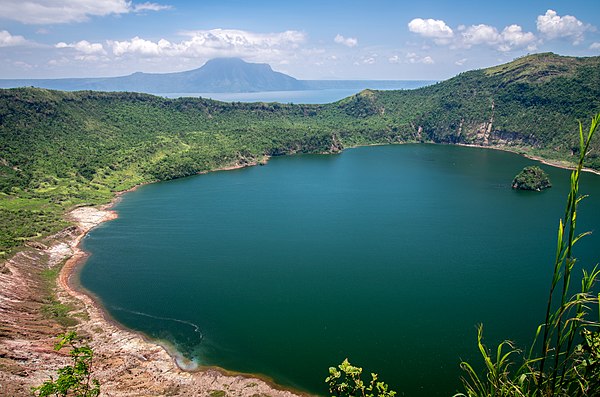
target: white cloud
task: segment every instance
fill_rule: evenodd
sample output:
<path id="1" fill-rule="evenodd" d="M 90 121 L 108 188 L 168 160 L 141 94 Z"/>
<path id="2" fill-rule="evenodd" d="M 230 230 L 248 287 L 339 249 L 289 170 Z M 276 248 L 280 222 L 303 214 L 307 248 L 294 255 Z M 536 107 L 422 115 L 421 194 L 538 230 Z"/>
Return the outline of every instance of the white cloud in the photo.
<path id="1" fill-rule="evenodd" d="M 411 32 L 416 33 L 424 37 L 431 38 L 438 44 L 448 44 L 454 35 L 453 30 L 442 20 L 415 18 L 409 22 L 408 27 Z"/>
<path id="2" fill-rule="evenodd" d="M 2 6 L 0 9 L 0 18 L 5 18 L 28 24 L 54 24 L 85 21 L 94 16 L 105 16 L 115 14 L 125 14 L 133 12 L 148 11 L 158 11 L 171 7 L 148 2 L 139 4 L 134 4 L 130 1 L 126 0 L 2 0 Z"/>
<path id="3" fill-rule="evenodd" d="M 600 50 L 600 42 L 595 42 L 591 44 L 589 48 L 595 50 Z"/>
<path id="4" fill-rule="evenodd" d="M 364 61 L 361 61 L 365 64 L 374 64 L 376 61 L 377 60 L 373 57 L 368 57 L 362 60 Z"/>
<path id="5" fill-rule="evenodd" d="M 133 12 L 152 11 L 159 11 L 172 9 L 173 8 L 169 5 L 163 5 L 155 3 L 145 2 L 146 3 L 137 4 L 133 5 Z"/>
<path id="6" fill-rule="evenodd" d="M 521 26 L 513 24 L 509 26 L 505 27 L 501 34 L 501 39 L 504 45 L 510 49 L 514 47 L 523 47 L 527 46 L 530 51 L 536 48 L 531 47 L 536 40 L 536 38 L 534 34 L 530 32 L 523 32 Z"/>
<path id="7" fill-rule="evenodd" d="M 524 32 L 521 26 L 514 24 L 507 26 L 500 32 L 496 27 L 484 24 L 480 24 L 468 26 L 461 24 L 456 27 L 456 32 L 442 20 L 415 18 L 409 22 L 408 27 L 411 32 L 416 33 L 424 37 L 432 39 L 437 45 L 449 45 L 453 48 L 470 48 L 477 45 L 485 45 L 493 47 L 502 52 L 525 47 L 529 50 L 534 50 L 537 39 L 533 33 L 529 32 Z"/>
<path id="8" fill-rule="evenodd" d="M 585 32 L 594 28 L 589 25 L 585 24 L 573 16 L 567 15 L 561 17 L 553 10 L 548 9 L 544 15 L 539 15 L 537 18 L 537 29 L 546 37 L 550 39 L 561 38 L 568 38 L 572 39 L 574 45 L 579 44 L 583 41 Z"/>
<path id="9" fill-rule="evenodd" d="M 142 39 L 136 36 L 129 41 L 109 41 L 108 43 L 112 48 L 113 54 L 119 57 L 129 53 L 145 56 L 159 56 L 165 53 L 165 50 L 172 48 L 173 44 L 166 40 L 162 39 L 156 43 L 148 40 Z"/>
<path id="10" fill-rule="evenodd" d="M 337 34 L 334 39 L 334 43 L 342 44 L 348 47 L 355 47 L 358 43 L 358 42 L 357 38 L 348 37 L 348 38 L 345 37 L 339 34 Z"/>
<path id="11" fill-rule="evenodd" d="M 0 47 L 9 47 L 23 45 L 28 44 L 28 42 L 23 36 L 15 35 L 10 34 L 7 30 L 3 30 L 1 31 L 0 32 Z"/>
<path id="12" fill-rule="evenodd" d="M 497 44 L 500 40 L 500 36 L 496 28 L 488 25 L 482 24 L 477 25 L 473 25 L 466 28 L 462 34 L 464 44 L 468 47 L 474 45 L 485 44 L 492 45 Z"/>
<path id="13" fill-rule="evenodd" d="M 524 32 L 521 26 L 515 24 L 507 26 L 500 33 L 496 27 L 483 24 L 479 24 L 466 27 L 462 30 L 461 34 L 454 43 L 454 47 L 470 48 L 476 45 L 484 45 L 492 47 L 499 51 L 504 52 L 510 51 L 516 48 L 526 48 L 531 51 L 535 50 L 537 38 L 532 32 Z"/>
<path id="14" fill-rule="evenodd" d="M 416 64 L 420 63 L 425 64 L 433 64 L 435 63 L 434 59 L 430 56 L 421 56 L 414 52 L 409 52 L 403 57 L 396 54 L 388 58 L 388 62 L 392 64 L 398 64 L 405 63 Z"/>
<path id="15" fill-rule="evenodd" d="M 277 33 L 257 33 L 238 30 L 218 29 L 193 31 L 182 33 L 189 38 L 180 42 L 173 42 L 163 39 L 155 42 L 138 37 L 125 41 L 111 41 L 107 42 L 113 54 L 119 57 L 129 55 L 139 55 L 147 57 L 180 57 L 203 58 L 231 56 L 254 57 L 268 55 L 275 55 L 296 50 L 305 40 L 305 36 L 302 32 L 294 31 L 288 31 Z"/>
<path id="16" fill-rule="evenodd" d="M 422 57 L 417 54 L 413 52 L 410 52 L 406 54 L 406 61 L 413 64 L 417 63 L 430 64 L 434 64 L 435 62 L 431 56 L 428 56 Z"/>
<path id="17" fill-rule="evenodd" d="M 460 66 L 464 65 L 467 60 L 467 58 L 461 58 L 463 59 L 458 59 L 460 60 L 455 61 L 455 65 Z"/>
<path id="18" fill-rule="evenodd" d="M 536 38 L 534 34 L 530 32 L 523 32 L 522 27 L 515 24 L 505 27 L 501 33 L 495 27 L 483 24 L 473 25 L 464 29 L 462 33 L 462 46 L 469 48 L 474 45 L 486 45 L 491 46 L 502 52 L 510 51 L 515 48 L 521 48 L 526 47 L 530 50 L 535 49 L 535 44 Z"/>
<path id="19" fill-rule="evenodd" d="M 100 57 L 99 57 L 95 55 L 79 55 L 75 57 L 75 60 L 87 62 L 96 62 L 100 60 Z"/>
<path id="20" fill-rule="evenodd" d="M 74 43 L 68 44 L 64 42 L 60 42 L 55 45 L 56 48 L 73 48 L 78 51 L 88 55 L 95 54 L 106 54 L 103 45 L 100 43 L 91 43 L 85 40 Z"/>

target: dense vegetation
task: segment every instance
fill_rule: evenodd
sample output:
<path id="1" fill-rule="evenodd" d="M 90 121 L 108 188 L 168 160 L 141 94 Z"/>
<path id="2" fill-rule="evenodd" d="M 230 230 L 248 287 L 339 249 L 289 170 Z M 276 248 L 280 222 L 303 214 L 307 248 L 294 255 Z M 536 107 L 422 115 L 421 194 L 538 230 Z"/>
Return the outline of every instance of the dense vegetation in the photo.
<path id="1" fill-rule="evenodd" d="M 536 166 L 527 166 L 520 172 L 515 177 L 512 182 L 512 187 L 513 189 L 541 191 L 552 186 L 548 176 L 540 167 Z"/>
<path id="2" fill-rule="evenodd" d="M 168 99 L 137 93 L 63 92 L 29 88 L 0 90 L 0 260 L 25 242 L 63 227 L 62 213 L 73 206 L 108 202 L 115 192 L 146 182 L 176 178 L 227 166 L 254 163 L 264 157 L 296 153 L 330 153 L 349 146 L 377 143 L 427 142 L 456 143 L 503 147 L 552 159 L 571 161 L 577 158 L 578 146 L 574 139 L 577 119 L 586 120 L 600 109 L 600 57 L 584 58 L 561 57 L 553 54 L 539 54 L 518 59 L 511 63 L 488 69 L 463 73 L 447 81 L 416 90 L 398 91 L 365 91 L 330 105 L 300 105 L 269 103 L 225 103 L 199 98 Z M 600 170 L 599 143 L 592 142 L 588 165 Z"/>

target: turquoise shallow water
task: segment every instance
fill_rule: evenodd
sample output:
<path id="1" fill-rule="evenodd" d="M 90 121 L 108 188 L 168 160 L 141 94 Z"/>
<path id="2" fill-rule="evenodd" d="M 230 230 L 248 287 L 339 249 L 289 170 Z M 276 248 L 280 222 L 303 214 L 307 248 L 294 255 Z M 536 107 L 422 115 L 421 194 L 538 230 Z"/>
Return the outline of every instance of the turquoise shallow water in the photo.
<path id="1" fill-rule="evenodd" d="M 84 248 L 92 254 L 80 275 L 82 286 L 95 294 L 116 320 L 133 329 L 174 343 L 181 352 L 203 364 L 270 376 L 279 383 L 326 395 L 327 368 L 349 357 L 352 362 L 378 374 L 395 389 L 408 396 L 450 396 L 459 388 L 459 360 L 476 358 L 476 324 L 484 323 L 486 340 L 491 345 L 507 337 L 524 346 L 542 320 L 559 218 L 564 210 L 569 171 L 543 165 L 555 187 L 540 193 L 512 191 L 510 183 L 517 172 L 534 161 L 509 153 L 474 148 L 420 144 L 355 148 L 338 155 L 308 155 L 274 158 L 265 166 L 215 173 L 145 186 L 125 195 L 116 207 L 120 217 L 95 229 L 84 239 Z M 585 174 L 582 181 L 582 192 L 592 195 L 581 204 L 579 230 L 600 229 L 600 176 Z M 576 249 L 583 265 L 589 267 L 600 259 L 599 235 L 593 234 Z"/>

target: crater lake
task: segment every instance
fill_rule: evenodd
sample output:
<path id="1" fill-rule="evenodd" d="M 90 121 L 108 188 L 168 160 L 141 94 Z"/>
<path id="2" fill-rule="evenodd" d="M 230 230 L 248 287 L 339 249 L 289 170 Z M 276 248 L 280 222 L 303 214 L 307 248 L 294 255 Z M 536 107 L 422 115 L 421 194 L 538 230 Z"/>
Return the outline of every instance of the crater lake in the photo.
<path id="1" fill-rule="evenodd" d="M 328 368 L 344 360 L 376 373 L 402 396 L 450 396 L 460 389 L 461 359 L 482 366 L 476 343 L 476 326 L 483 323 L 485 342 L 493 350 L 501 340 L 512 339 L 520 348 L 528 348 L 538 325 L 542 323 L 554 258 L 559 218 L 564 214 L 570 171 L 548 166 L 512 153 L 468 147 L 418 144 L 353 148 L 336 155 L 302 155 L 272 158 L 267 165 L 212 173 L 144 186 L 124 195 L 115 207 L 120 217 L 93 230 L 83 241 L 83 248 L 91 254 L 79 275 L 81 286 L 95 296 L 115 320 L 129 328 L 173 345 L 181 354 L 203 366 L 218 366 L 231 370 L 268 376 L 279 384 L 326 396 Z M 600 226 L 600 175 L 582 174 L 580 192 L 591 195 L 580 204 L 578 231 L 596 231 Z M 549 176 L 554 187 L 541 192 L 511 190 L 512 179 L 525 165 L 539 164 Z M 600 243 L 597 231 L 576 245 L 578 278 L 582 267 L 591 268 L 600 259 Z"/>

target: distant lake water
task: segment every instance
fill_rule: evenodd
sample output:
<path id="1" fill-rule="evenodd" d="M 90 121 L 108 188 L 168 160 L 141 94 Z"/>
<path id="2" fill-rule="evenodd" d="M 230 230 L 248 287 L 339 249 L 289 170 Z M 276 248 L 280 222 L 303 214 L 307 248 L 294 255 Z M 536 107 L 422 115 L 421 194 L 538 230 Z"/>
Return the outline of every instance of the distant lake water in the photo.
<path id="1" fill-rule="evenodd" d="M 397 81 L 361 81 L 345 82 L 353 87 L 349 88 L 332 88 L 291 91 L 273 91 L 238 93 L 163 93 L 154 95 L 170 98 L 187 97 L 199 97 L 212 99 L 227 102 L 271 102 L 305 104 L 321 104 L 332 103 L 355 94 L 367 88 L 372 89 L 390 90 L 393 89 L 412 89 L 435 83 L 431 81 L 421 81 L 399 80 Z M 333 86 L 335 81 L 329 81 Z"/>
<path id="2" fill-rule="evenodd" d="M 177 93 L 155 94 L 169 98 L 188 97 L 199 97 L 212 99 L 224 102 L 270 102 L 302 104 L 323 104 L 335 102 L 342 99 L 358 93 L 361 90 L 355 89 L 327 89 L 323 90 L 278 91 L 242 93 Z"/>
<path id="3" fill-rule="evenodd" d="M 93 293 L 117 321 L 132 329 L 169 342 L 198 363 L 269 376 L 281 384 L 324 395 L 328 368 L 346 359 L 377 374 L 402 396 L 452 396 L 460 386 L 460 359 L 481 365 L 476 346 L 476 325 L 484 323 L 485 342 L 493 349 L 500 340 L 509 339 L 526 348 L 543 316 L 555 248 L 557 225 L 564 210 L 570 171 L 542 165 L 555 185 L 542 193 L 515 191 L 509 187 L 514 175 L 525 166 L 538 163 L 512 153 L 455 146 L 412 144 L 349 149 L 338 155 L 307 155 L 273 158 L 266 166 L 214 173 L 144 186 L 124 196 L 116 206 L 120 218 L 95 228 L 84 240 L 84 248 L 92 254 L 79 276 L 83 287 Z M 577 246 L 578 266 L 592 267 L 600 258 L 600 176 L 585 173 L 582 178 L 582 193 L 591 195 L 581 203 L 578 230 L 597 231 Z"/>

